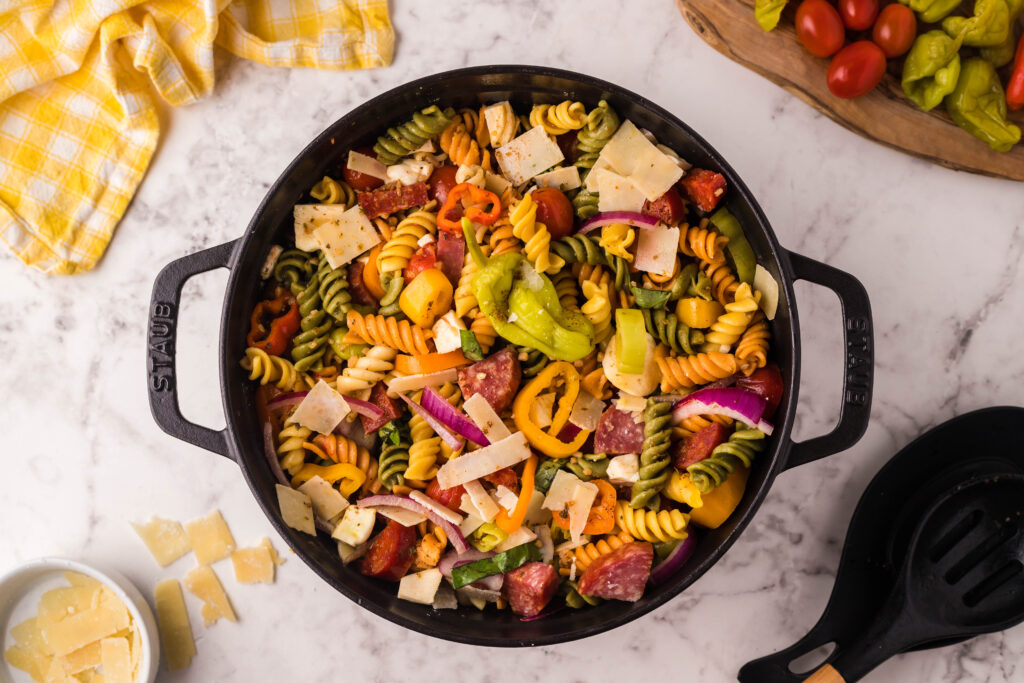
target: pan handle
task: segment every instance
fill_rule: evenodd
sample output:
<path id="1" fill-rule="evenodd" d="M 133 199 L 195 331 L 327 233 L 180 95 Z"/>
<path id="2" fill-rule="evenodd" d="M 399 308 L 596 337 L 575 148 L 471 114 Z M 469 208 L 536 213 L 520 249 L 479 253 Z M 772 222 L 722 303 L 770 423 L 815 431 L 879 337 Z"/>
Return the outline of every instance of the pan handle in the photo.
<path id="1" fill-rule="evenodd" d="M 181 290 L 185 282 L 193 276 L 218 268 L 229 268 L 237 240 L 182 257 L 170 263 L 158 274 L 154 284 L 150 306 L 147 353 L 148 388 L 151 410 L 155 420 L 162 430 L 179 439 L 226 457 L 231 458 L 225 430 L 215 430 L 187 421 L 180 411 L 176 382 L 176 340 Z"/>
<path id="2" fill-rule="evenodd" d="M 849 448 L 859 440 L 868 426 L 872 396 L 874 363 L 873 348 L 873 329 L 870 302 L 865 288 L 854 276 L 823 263 L 790 251 L 788 255 L 795 279 L 808 281 L 831 289 L 839 297 L 843 318 L 846 361 L 843 385 L 843 397 L 838 424 L 829 434 L 793 444 L 786 465 L 787 469 L 811 462 Z"/>

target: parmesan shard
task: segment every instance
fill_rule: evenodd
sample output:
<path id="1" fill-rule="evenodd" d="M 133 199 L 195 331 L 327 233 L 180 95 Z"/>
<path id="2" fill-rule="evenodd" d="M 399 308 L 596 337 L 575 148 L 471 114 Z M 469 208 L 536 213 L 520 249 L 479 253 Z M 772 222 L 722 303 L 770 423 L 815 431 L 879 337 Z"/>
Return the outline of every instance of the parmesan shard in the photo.
<path id="1" fill-rule="evenodd" d="M 87 669 L 93 668 L 101 665 L 101 647 L 102 639 L 91 643 L 60 658 L 55 658 L 55 662 L 60 659 L 62 669 L 67 675 L 71 675 L 79 673 Z"/>
<path id="2" fill-rule="evenodd" d="M 266 547 L 270 553 L 272 560 L 276 566 L 283 565 L 286 561 L 286 559 L 280 556 L 276 551 L 269 538 L 265 537 L 261 540 L 260 545 Z"/>
<path id="3" fill-rule="evenodd" d="M 463 409 L 476 425 L 492 443 L 510 437 L 512 433 L 503 422 L 500 417 L 482 394 L 478 393 L 472 396 L 463 403 Z"/>
<path id="4" fill-rule="evenodd" d="M 608 212 L 624 211 L 638 213 L 642 210 L 645 202 L 645 195 L 632 182 L 629 178 L 607 171 L 603 171 L 597 181 L 599 196 L 598 208 L 601 213 Z"/>
<path id="5" fill-rule="evenodd" d="M 625 120 L 601 151 L 598 160 L 603 160 L 622 176 L 628 177 L 643 195 L 650 201 L 656 200 L 676 183 L 683 176 L 683 171 L 673 159 L 659 149 L 629 120 Z"/>
<path id="6" fill-rule="evenodd" d="M 295 245 L 298 249 L 308 252 L 315 252 L 319 247 L 313 231 L 324 225 L 340 221 L 343 215 L 347 210 L 344 204 L 301 204 L 295 206 L 293 210 Z"/>
<path id="7" fill-rule="evenodd" d="M 335 219 L 323 222 L 312 230 L 312 235 L 316 245 L 323 253 L 331 268 L 338 268 L 350 262 L 360 255 L 369 250 L 381 242 L 381 237 L 360 206 L 356 204 Z"/>
<path id="8" fill-rule="evenodd" d="M 388 181 L 387 171 L 387 167 L 375 158 L 350 150 L 348 155 L 347 166 L 350 170 L 370 176 L 384 181 Z"/>
<path id="9" fill-rule="evenodd" d="M 201 609 L 201 614 L 204 620 L 204 625 L 208 627 L 214 624 L 222 617 L 232 622 L 237 622 L 237 617 L 219 579 L 213 569 L 208 566 L 201 565 L 196 567 L 187 573 L 184 580 L 186 588 L 204 603 Z"/>
<path id="10" fill-rule="evenodd" d="M 232 553 L 231 557 L 236 581 L 245 584 L 259 583 L 270 584 L 274 583 L 275 575 L 275 564 L 269 548 L 264 545 L 258 545 L 254 547 L 239 549 Z"/>
<path id="11" fill-rule="evenodd" d="M 411 527 L 427 520 L 426 516 L 408 509 L 396 506 L 389 506 L 384 505 L 368 508 L 385 517 L 393 520 L 406 527 Z"/>
<path id="12" fill-rule="evenodd" d="M 42 635 L 50 651 L 57 656 L 66 655 L 95 641 L 108 636 L 122 629 L 128 628 L 130 624 L 130 616 L 124 604 L 114 595 L 104 593 L 97 606 L 70 616 L 42 628 Z"/>
<path id="13" fill-rule="evenodd" d="M 321 434 L 330 434 L 352 410 L 342 395 L 321 378 L 302 400 L 288 421 L 299 425 Z"/>
<path id="14" fill-rule="evenodd" d="M 568 421 L 572 424 L 582 429 L 589 430 L 595 430 L 605 409 L 605 405 L 603 401 L 584 390 L 579 392 L 576 400 L 573 405 Z"/>
<path id="15" fill-rule="evenodd" d="M 537 536 L 530 528 L 524 525 L 520 527 L 510 534 L 493 549 L 497 553 L 501 553 L 528 542 L 536 540 Z"/>
<path id="16" fill-rule="evenodd" d="M 324 479 L 317 475 L 311 478 L 300 486 L 297 489 L 309 496 L 314 511 L 317 517 L 325 521 L 332 520 L 342 513 L 349 504 L 342 494 Z"/>
<path id="17" fill-rule="evenodd" d="M 564 156 L 557 144 L 540 125 L 531 129 L 495 150 L 495 157 L 504 175 L 516 186 L 523 185 L 533 177 L 564 160 Z"/>
<path id="18" fill-rule="evenodd" d="M 189 521 L 184 526 L 197 561 L 204 565 L 213 563 L 228 557 L 236 547 L 234 539 L 219 510 L 214 510 L 205 517 Z"/>
<path id="19" fill-rule="evenodd" d="M 309 496 L 302 492 L 287 486 L 275 484 L 282 519 L 289 527 L 308 534 L 312 536 L 316 536 L 316 530 L 312 505 Z"/>
<path id="20" fill-rule="evenodd" d="M 191 545 L 183 527 L 179 522 L 154 517 L 144 524 L 131 523 L 133 528 L 144 543 L 156 561 L 161 567 L 165 567 L 186 554 L 191 550 Z"/>
<path id="21" fill-rule="evenodd" d="M 635 267 L 639 270 L 667 277 L 671 275 L 674 269 L 676 251 L 678 247 L 680 228 L 659 226 L 652 229 L 638 231 L 637 248 L 634 263 Z"/>
<path id="22" fill-rule="evenodd" d="M 132 670 L 130 649 L 128 641 L 123 638 L 106 638 L 100 641 L 101 649 L 101 658 L 105 683 L 132 683 L 133 674 Z"/>
<path id="23" fill-rule="evenodd" d="M 531 451 L 527 444 L 525 435 L 520 431 L 509 437 L 485 447 L 450 460 L 439 469 L 437 475 L 438 484 L 443 488 L 449 488 L 474 480 L 523 461 L 530 457 Z"/>
<path id="24" fill-rule="evenodd" d="M 578 168 L 575 166 L 569 166 L 556 169 L 536 176 L 534 180 L 538 187 L 552 187 L 564 191 L 574 190 L 581 186 L 581 182 Z"/>
<path id="25" fill-rule="evenodd" d="M 464 483 L 464 488 L 466 492 L 464 498 L 468 497 L 469 501 L 459 506 L 468 513 L 480 518 L 483 522 L 490 522 L 497 516 L 499 509 L 497 504 L 478 480 L 475 480 Z"/>
<path id="26" fill-rule="evenodd" d="M 169 671 L 176 671 L 186 668 L 196 653 L 194 640 L 180 584 L 175 578 L 161 580 L 155 587 L 155 603 L 162 648 Z"/>
<path id="27" fill-rule="evenodd" d="M 570 538 L 574 540 L 580 539 L 587 521 L 589 513 L 598 493 L 596 484 L 589 482 L 583 482 L 574 490 L 572 498 L 568 504 L 569 516 L 569 526 Z"/>

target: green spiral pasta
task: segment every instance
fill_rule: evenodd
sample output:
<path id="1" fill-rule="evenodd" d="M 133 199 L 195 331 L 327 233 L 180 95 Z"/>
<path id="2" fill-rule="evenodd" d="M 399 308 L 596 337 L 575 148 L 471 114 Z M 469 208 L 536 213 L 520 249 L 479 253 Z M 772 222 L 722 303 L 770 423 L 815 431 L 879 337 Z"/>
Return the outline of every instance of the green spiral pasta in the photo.
<path id="1" fill-rule="evenodd" d="M 297 298 L 301 320 L 299 333 L 293 338 L 291 355 L 296 371 L 318 370 L 322 368 L 322 359 L 328 347 L 328 336 L 333 326 L 333 320 L 323 309 L 319 286 L 319 275 L 315 272 L 305 286 L 296 283 L 291 286 L 292 292 Z"/>
<path id="2" fill-rule="evenodd" d="M 699 266 L 695 263 L 689 263 L 681 268 L 679 272 L 673 279 L 669 288 L 669 301 L 676 301 L 689 293 L 689 288 L 694 285 L 696 279 L 701 273 Z"/>
<path id="3" fill-rule="evenodd" d="M 586 235 L 573 235 L 564 237 L 551 244 L 551 250 L 567 263 L 586 263 L 590 265 L 599 265 L 606 266 L 613 272 L 615 288 L 621 291 L 628 291 L 630 283 L 629 265 L 623 258 L 609 254 L 599 245 L 595 239 Z"/>
<path id="4" fill-rule="evenodd" d="M 577 582 L 565 580 L 565 586 L 567 591 L 565 597 L 565 601 L 568 606 L 573 609 L 578 609 L 586 607 L 593 607 L 604 601 L 600 598 L 595 596 L 585 596 L 579 593 Z"/>
<path id="5" fill-rule="evenodd" d="M 353 356 L 359 356 L 365 353 L 371 346 L 367 344 L 358 344 L 345 342 L 344 339 L 348 332 L 348 328 L 344 326 L 334 327 L 328 337 L 328 342 L 335 356 L 342 361 L 347 361 Z"/>
<path id="6" fill-rule="evenodd" d="M 378 478 L 389 491 L 396 486 L 405 484 L 405 474 L 409 464 L 409 453 L 410 441 L 408 431 L 408 425 L 406 420 L 393 420 L 381 428 L 382 436 L 382 446 L 379 458 Z M 398 435 L 394 440 L 391 435 Z"/>
<path id="7" fill-rule="evenodd" d="M 598 193 L 591 193 L 584 186 L 573 196 L 571 201 L 577 216 L 580 220 L 585 220 L 599 213 L 598 203 L 599 199 Z M 585 175 L 581 180 L 585 181 Z"/>
<path id="8" fill-rule="evenodd" d="M 654 337 L 671 348 L 674 352 L 689 355 L 695 354 L 704 341 L 704 335 L 701 331 L 692 329 L 679 320 L 674 313 L 661 309 L 641 309 L 647 330 Z"/>
<path id="9" fill-rule="evenodd" d="M 596 454 L 589 454 L 576 456 L 572 456 L 565 465 L 566 469 L 583 481 L 588 481 L 592 479 L 602 479 L 607 477 L 607 470 L 610 463 L 607 454 L 601 453 Z"/>
<path id="10" fill-rule="evenodd" d="M 455 114 L 454 110 L 449 107 L 442 111 L 435 104 L 411 115 L 412 119 L 396 127 L 389 128 L 386 134 L 379 137 L 374 148 L 378 161 L 386 165 L 392 165 L 421 146 L 428 140 L 440 134 L 443 129 L 448 126 Z"/>
<path id="11" fill-rule="evenodd" d="M 601 100 L 598 105 L 588 114 L 586 125 L 579 131 L 577 139 L 577 148 L 579 155 L 573 164 L 582 169 L 589 169 L 593 167 L 601 151 L 608 141 L 617 130 L 620 124 L 619 116 L 608 104 L 605 100 Z"/>
<path id="12" fill-rule="evenodd" d="M 546 354 L 539 350 L 524 346 L 517 346 L 518 355 L 522 373 L 524 377 L 534 377 L 548 364 L 549 360 Z"/>
<path id="13" fill-rule="evenodd" d="M 643 415 L 644 419 L 644 438 L 640 455 L 639 480 L 632 486 L 632 496 L 629 504 L 632 509 L 643 508 L 657 495 L 667 482 L 670 474 L 671 416 L 671 402 L 648 399 Z"/>
<path id="14" fill-rule="evenodd" d="M 345 321 L 348 310 L 352 308 L 352 298 L 348 288 L 347 268 L 343 266 L 336 269 L 332 268 L 326 258 L 322 258 L 317 270 L 319 282 L 319 293 L 322 300 L 323 309 L 334 318 L 341 322 Z"/>
<path id="15" fill-rule="evenodd" d="M 708 458 L 689 466 L 687 470 L 691 480 L 701 493 L 706 493 L 721 485 L 738 465 L 750 467 L 756 454 L 765 448 L 765 433 L 755 428 L 749 428 L 741 425 L 730 437 L 728 441 L 716 447 Z"/>
<path id="16" fill-rule="evenodd" d="M 686 293 L 690 296 L 698 297 L 706 301 L 710 301 L 713 295 L 712 288 L 712 281 L 704 271 L 698 269 L 694 276 L 691 278 L 686 290 Z"/>
<path id="17" fill-rule="evenodd" d="M 306 281 L 313 274 L 313 261 L 310 253 L 297 249 L 287 249 L 280 254 L 273 268 L 273 277 L 289 288 L 296 284 Z"/>
<path id="18" fill-rule="evenodd" d="M 400 314 L 399 298 L 404 288 L 404 278 L 401 272 L 393 274 L 386 274 L 380 279 L 385 290 L 385 294 L 380 300 L 379 315 L 391 316 Z"/>

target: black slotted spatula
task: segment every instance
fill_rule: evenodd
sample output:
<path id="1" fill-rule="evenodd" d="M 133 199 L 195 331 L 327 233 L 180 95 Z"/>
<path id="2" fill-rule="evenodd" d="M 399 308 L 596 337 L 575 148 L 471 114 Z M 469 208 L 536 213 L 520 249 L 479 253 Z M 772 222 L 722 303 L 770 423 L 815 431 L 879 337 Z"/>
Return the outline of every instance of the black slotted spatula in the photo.
<path id="1" fill-rule="evenodd" d="M 812 683 L 853 683 L 893 655 L 921 645 L 1003 630 L 1024 621 L 1024 476 L 1017 474 L 976 477 L 949 489 L 927 510 L 910 539 L 899 575 L 881 611 L 861 636 L 840 650 L 835 657 L 805 680 Z"/>

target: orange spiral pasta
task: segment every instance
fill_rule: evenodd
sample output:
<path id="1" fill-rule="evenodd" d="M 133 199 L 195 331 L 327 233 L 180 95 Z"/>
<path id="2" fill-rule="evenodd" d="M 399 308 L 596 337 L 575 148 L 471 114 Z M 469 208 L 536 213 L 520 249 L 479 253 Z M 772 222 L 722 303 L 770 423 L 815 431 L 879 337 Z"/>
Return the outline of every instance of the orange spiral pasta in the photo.
<path id="1" fill-rule="evenodd" d="M 684 419 L 677 425 L 673 426 L 673 437 L 677 439 L 688 437 L 706 427 L 713 422 L 728 427 L 732 426 L 734 422 L 733 418 L 721 415 L 713 415 L 709 416 L 699 415 L 694 415 Z"/>
<path id="2" fill-rule="evenodd" d="M 473 166 L 478 165 L 486 169 L 490 170 L 490 154 L 486 149 L 482 150 L 479 144 L 461 121 L 454 121 L 442 131 L 439 140 L 439 145 L 453 163 L 457 165 Z"/>
<path id="3" fill-rule="evenodd" d="M 303 448 L 324 460 L 332 461 L 336 463 L 353 465 L 365 473 L 366 478 L 362 486 L 363 493 L 377 494 L 382 488 L 382 484 L 377 476 L 378 468 L 377 460 L 369 454 L 367 449 L 359 446 L 353 441 L 343 436 L 333 434 L 329 435 L 320 434 L 303 444 Z"/>
<path id="4" fill-rule="evenodd" d="M 578 572 L 586 570 L 594 560 L 613 551 L 626 544 L 634 541 L 633 537 L 624 530 L 616 535 L 610 534 L 594 542 L 576 548 L 574 554 L 576 561 L 576 567 Z"/>
<path id="5" fill-rule="evenodd" d="M 494 344 L 497 337 L 497 333 L 493 325 L 484 313 L 478 309 L 474 309 L 472 313 L 472 321 L 469 328 L 474 334 L 483 352 L 486 354 Z"/>
<path id="6" fill-rule="evenodd" d="M 347 324 L 349 331 L 345 338 L 346 342 L 370 344 L 389 347 L 406 354 L 422 354 L 431 353 L 433 345 L 430 341 L 433 333 L 406 320 L 402 320 L 392 317 L 369 314 L 363 315 L 353 309 L 347 313 Z"/>
<path id="7" fill-rule="evenodd" d="M 734 355 L 715 351 L 684 357 L 670 356 L 656 357 L 656 361 L 662 373 L 661 391 L 669 393 L 681 388 L 690 388 L 712 382 L 735 374 L 738 369 L 737 359 Z"/>
<path id="8" fill-rule="evenodd" d="M 767 357 L 771 335 L 768 323 L 763 313 L 759 311 L 738 342 L 735 353 L 740 362 L 740 368 L 744 374 L 750 376 L 756 369 L 766 367 Z"/>
<path id="9" fill-rule="evenodd" d="M 467 108 L 460 110 L 455 119 L 456 121 L 461 120 L 466 130 L 472 132 L 475 140 L 482 150 L 491 144 L 486 121 L 483 115 L 484 106 L 481 106 L 479 111 L 473 109 Z"/>
<path id="10" fill-rule="evenodd" d="M 701 222 L 701 227 L 680 226 L 680 233 L 679 246 L 680 252 L 688 256 L 697 258 L 706 263 L 717 263 L 724 262 L 724 248 L 728 242 L 728 238 L 718 232 L 705 220 Z"/>
<path id="11" fill-rule="evenodd" d="M 492 256 L 498 256 L 505 253 L 514 252 L 518 252 L 522 250 L 522 244 L 514 234 L 514 228 L 507 215 L 502 217 L 495 223 L 488 236 L 488 242 Z"/>
<path id="12" fill-rule="evenodd" d="M 702 264 L 704 272 L 711 282 L 711 290 L 713 297 L 724 307 L 734 300 L 736 290 L 740 283 L 724 260 L 713 263 L 706 263 Z"/>
<path id="13" fill-rule="evenodd" d="M 466 317 L 477 305 L 477 300 L 472 290 L 472 284 L 479 267 L 474 258 L 466 257 L 453 297 L 453 305 L 456 315 L 460 317 Z M 485 244 L 480 247 L 484 256 L 490 256 L 490 247 Z"/>

